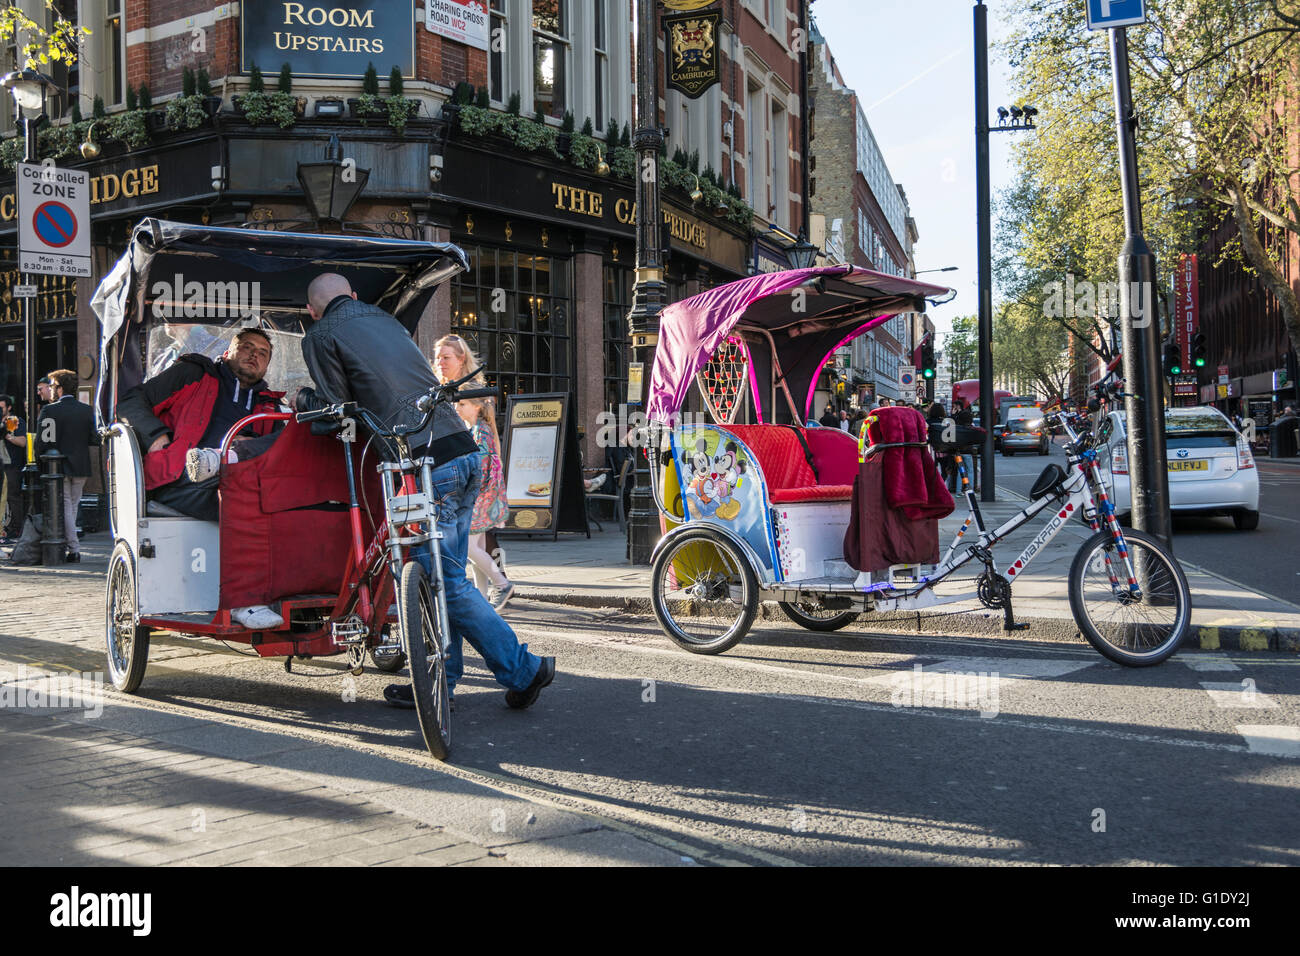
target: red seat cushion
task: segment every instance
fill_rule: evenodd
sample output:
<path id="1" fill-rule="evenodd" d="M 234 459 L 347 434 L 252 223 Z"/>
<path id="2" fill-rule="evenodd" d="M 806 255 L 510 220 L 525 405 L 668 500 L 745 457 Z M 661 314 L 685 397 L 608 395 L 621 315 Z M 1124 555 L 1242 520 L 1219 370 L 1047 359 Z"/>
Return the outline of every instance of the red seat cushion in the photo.
<path id="1" fill-rule="evenodd" d="M 818 485 L 816 476 L 808 463 L 804 448 L 791 427 L 776 425 L 729 425 L 724 429 L 733 434 L 751 450 L 762 471 L 767 484 L 769 501 L 775 505 L 809 501 L 851 500 L 852 484 Z"/>

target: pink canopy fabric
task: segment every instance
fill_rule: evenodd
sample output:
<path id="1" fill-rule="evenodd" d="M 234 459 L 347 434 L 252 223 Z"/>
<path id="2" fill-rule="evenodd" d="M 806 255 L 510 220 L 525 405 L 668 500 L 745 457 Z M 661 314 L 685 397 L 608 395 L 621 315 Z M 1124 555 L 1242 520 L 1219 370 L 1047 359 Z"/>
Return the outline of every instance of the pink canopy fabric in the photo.
<path id="1" fill-rule="evenodd" d="M 806 348 L 814 346 L 814 340 L 829 336 L 817 357 L 836 341 L 863 331 L 877 323 L 865 321 L 876 315 L 881 323 L 894 313 L 912 311 L 919 300 L 947 294 L 949 289 L 847 265 L 836 265 L 760 274 L 723 285 L 665 307 L 660 316 L 660 330 L 650 382 L 647 415 L 652 420 L 669 422 L 680 410 L 693 378 L 743 318 L 744 325 L 771 330 L 776 347 Z M 825 277 L 827 289 L 808 288 L 805 311 L 795 312 L 788 298 L 772 299 L 820 277 Z"/>

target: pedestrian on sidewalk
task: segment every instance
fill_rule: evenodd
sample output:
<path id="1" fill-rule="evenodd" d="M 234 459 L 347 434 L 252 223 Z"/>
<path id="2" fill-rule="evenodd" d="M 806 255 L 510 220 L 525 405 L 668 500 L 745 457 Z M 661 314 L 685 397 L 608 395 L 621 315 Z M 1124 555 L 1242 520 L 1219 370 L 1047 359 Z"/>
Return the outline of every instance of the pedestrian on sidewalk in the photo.
<path id="1" fill-rule="evenodd" d="M 16 414 L 13 397 L 0 394 L 0 482 L 4 486 L 0 501 L 0 537 L 17 539 L 21 534 L 24 517 L 24 505 L 21 487 L 21 475 L 26 459 L 27 429 L 23 417 Z"/>
<path id="2" fill-rule="evenodd" d="M 91 407 L 76 398 L 77 373 L 63 368 L 51 373 L 49 379 L 52 383 L 52 401 L 42 409 L 36 428 L 36 455 L 38 462 L 45 451 L 56 450 L 64 456 L 62 499 L 66 548 L 65 563 L 80 563 L 80 550 L 76 527 L 76 518 L 83 490 L 91 471 L 89 448 L 101 444 Z"/>
<path id="3" fill-rule="evenodd" d="M 458 401 L 457 411 L 470 428 L 479 452 L 482 480 L 472 513 L 468 552 L 481 592 L 487 583 L 486 598 L 499 614 L 513 594 L 514 587 L 486 547 L 486 532 L 505 526 L 508 508 L 494 412 L 495 403 L 490 399 Z M 478 361 L 462 337 L 448 334 L 435 343 L 435 370 L 441 382 L 457 381 L 475 367 L 480 369 L 468 385 L 477 389 L 487 386 Z"/>
<path id="4" fill-rule="evenodd" d="M 555 678 L 555 658 L 534 656 L 469 581 L 465 570 L 472 512 L 481 480 L 480 461 L 471 433 L 452 409 L 439 404 L 426 431 L 409 436 L 413 456 L 434 458 L 438 463 L 433 470 L 431 491 L 438 503 L 438 528 L 442 535 L 444 583 L 451 641 L 445 665 L 449 696 L 463 675 L 462 641 L 469 641 L 507 691 L 505 704 L 514 709 L 528 708 Z M 307 288 L 307 311 L 313 322 L 302 340 L 303 357 L 316 387 L 303 389 L 294 394 L 294 407 L 300 411 L 315 410 L 336 402 L 355 401 L 384 421 L 403 426 L 424 420 L 414 401 L 439 383 L 426 357 L 398 321 L 380 308 L 358 301 L 346 277 L 335 273 L 322 273 Z M 395 684 L 384 689 L 385 699 L 394 706 L 414 708 L 412 686 Z M 412 548 L 412 555 L 431 574 L 431 552 L 427 546 Z M 380 443 L 381 454 L 391 454 L 385 443 Z"/>

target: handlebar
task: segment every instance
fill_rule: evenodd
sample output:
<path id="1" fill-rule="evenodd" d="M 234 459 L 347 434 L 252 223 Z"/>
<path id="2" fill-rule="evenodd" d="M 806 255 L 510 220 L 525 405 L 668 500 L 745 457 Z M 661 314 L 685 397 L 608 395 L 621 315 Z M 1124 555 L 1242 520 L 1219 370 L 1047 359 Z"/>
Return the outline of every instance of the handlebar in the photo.
<path id="1" fill-rule="evenodd" d="M 500 388 L 488 388 L 460 389 L 459 386 L 478 375 L 481 369 L 476 369 L 458 380 L 434 386 L 416 401 L 416 409 L 422 413 L 421 419 L 416 425 L 389 428 L 379 421 L 373 413 L 354 402 L 336 403 L 321 409 L 296 413 L 296 419 L 300 424 L 323 420 L 339 420 L 356 415 L 372 432 L 388 437 L 403 438 L 409 435 L 423 432 L 430 424 L 435 408 L 440 404 L 468 399 L 500 398 Z"/>

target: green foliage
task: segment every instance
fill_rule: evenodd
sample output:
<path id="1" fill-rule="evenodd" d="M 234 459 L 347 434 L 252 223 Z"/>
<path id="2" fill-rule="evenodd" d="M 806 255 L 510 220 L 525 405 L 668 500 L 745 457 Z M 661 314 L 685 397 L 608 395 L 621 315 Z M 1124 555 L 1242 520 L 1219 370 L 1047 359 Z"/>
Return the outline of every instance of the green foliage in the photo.
<path id="1" fill-rule="evenodd" d="M 260 91 L 247 93 L 239 99 L 239 104 L 247 121 L 254 126 L 272 122 L 284 130 L 292 126 L 297 122 L 296 107 L 296 99 L 291 93 L 277 92 L 268 94 Z"/>
<path id="2" fill-rule="evenodd" d="M 508 100 L 506 112 L 512 115 L 519 116 L 521 109 L 520 95 L 517 91 L 512 93 Z"/>
<path id="3" fill-rule="evenodd" d="M 565 110 L 562 117 L 560 130 L 562 132 L 573 133 L 575 126 L 575 121 L 573 115 L 570 111 Z"/>
<path id="4" fill-rule="evenodd" d="M 560 154 L 556 148 L 557 131 L 551 127 L 528 120 L 516 115 L 467 105 L 458 113 L 458 124 L 461 131 L 472 136 L 500 135 L 509 139 L 521 150 L 529 152 L 541 152 L 558 158 Z"/>
<path id="5" fill-rule="evenodd" d="M 619 145 L 619 128 L 616 119 L 611 116 L 606 126 L 606 141 L 609 148 L 612 149 Z"/>
<path id="6" fill-rule="evenodd" d="M 51 0 L 43 0 L 50 20 L 42 15 L 40 24 L 11 1 L 0 8 L 0 43 L 7 45 L 19 31 L 24 35 L 24 42 L 19 50 L 23 62 L 21 69 L 39 69 L 47 73 L 50 62 L 70 64 L 76 60 L 78 46 L 82 38 L 90 34 L 90 30 L 76 25 L 61 16 Z M 46 28 L 43 22 L 52 22 L 52 27 Z"/>
<path id="7" fill-rule="evenodd" d="M 454 86 L 451 99 L 452 106 L 462 106 L 469 105 L 474 91 L 473 86 L 466 81 L 460 81 Z"/>
<path id="8" fill-rule="evenodd" d="M 212 91 L 209 74 L 205 68 L 201 68 L 197 71 L 196 78 L 196 91 L 198 95 L 206 97 L 212 95 Z"/>
<path id="9" fill-rule="evenodd" d="M 619 141 L 619 145 L 626 148 L 631 146 L 630 129 L 628 124 L 624 122 Z"/>
<path id="10" fill-rule="evenodd" d="M 175 98 L 167 103 L 166 112 L 166 121 L 169 128 L 180 130 L 187 130 L 196 129 L 204 125 L 209 118 L 202 97 L 194 94 Z"/>
<path id="11" fill-rule="evenodd" d="M 149 88 L 146 84 L 142 84 L 139 89 L 139 109 L 148 111 L 152 109 L 152 103 L 151 94 Z"/>
<path id="12" fill-rule="evenodd" d="M 588 134 L 580 133 L 572 134 L 568 158 L 570 162 L 577 167 L 593 171 L 599 161 L 598 145 L 597 140 Z"/>
<path id="13" fill-rule="evenodd" d="M 592 119 L 589 117 L 584 120 L 584 124 L 581 128 L 581 133 L 586 136 L 590 137 L 594 136 L 594 128 Z"/>
<path id="14" fill-rule="evenodd" d="M 102 96 L 94 96 L 92 103 L 92 118 L 97 119 L 102 119 L 106 117 L 105 105 Z"/>
<path id="15" fill-rule="evenodd" d="M 1000 375 L 1015 381 L 1033 383 L 1036 389 L 1049 397 L 1066 394 L 1069 375 L 1067 351 L 1070 335 L 1062 325 L 1044 321 L 1040 311 L 1029 305 L 1010 303 L 994 318 L 992 346 L 994 365 Z"/>
<path id="16" fill-rule="evenodd" d="M 717 177 L 711 163 L 706 165 L 705 169 L 701 175 L 701 179 L 713 185 L 718 186 L 720 185 Z"/>
<path id="17" fill-rule="evenodd" d="M 262 72 L 258 66 L 252 65 L 250 72 L 249 83 L 248 88 L 250 93 L 259 93 L 264 92 L 264 78 Z"/>
<path id="18" fill-rule="evenodd" d="M 624 179 L 634 179 L 637 162 L 636 152 L 629 147 L 620 145 L 611 150 L 611 154 L 607 157 L 613 176 Z"/>
<path id="19" fill-rule="evenodd" d="M 545 116 L 541 110 L 536 110 L 533 118 L 533 122 L 539 125 L 545 125 Z"/>
<path id="20" fill-rule="evenodd" d="M 671 159 L 671 162 L 677 166 L 682 167 L 686 166 L 687 162 L 686 156 L 679 147 L 674 149 Z M 661 157 L 665 154 L 661 149 Z"/>
<path id="21" fill-rule="evenodd" d="M 476 106 L 483 109 L 487 109 L 491 107 L 490 92 L 487 87 L 478 87 L 475 103 Z"/>
<path id="22" fill-rule="evenodd" d="M 284 94 L 292 94 L 292 72 L 289 62 L 284 62 L 280 69 L 277 82 L 277 92 Z"/>
<path id="23" fill-rule="evenodd" d="M 70 112 L 71 120 L 74 125 L 83 122 L 83 118 L 80 106 L 80 101 L 78 99 L 73 101 Z M 128 105 L 132 97 L 128 96 Z"/>
<path id="24" fill-rule="evenodd" d="M 699 170 L 699 154 L 698 150 L 693 150 L 690 155 L 686 164 L 688 169 L 694 174 L 698 174 Z"/>
<path id="25" fill-rule="evenodd" d="M 410 118 L 418 108 L 419 101 L 408 99 L 400 95 L 394 95 L 386 98 L 385 103 L 389 125 L 400 134 L 403 133 Z"/>
<path id="26" fill-rule="evenodd" d="M 372 61 L 368 66 L 363 77 L 362 90 L 362 94 L 372 96 L 377 98 L 380 94 L 377 72 Z"/>
<path id="27" fill-rule="evenodd" d="M 978 316 L 965 316 L 952 319 L 952 330 L 945 339 L 940 349 L 947 358 L 951 371 L 951 377 L 954 382 L 975 378 L 978 374 Z"/>
<path id="28" fill-rule="evenodd" d="M 390 72 L 388 80 L 388 93 L 390 97 L 404 97 L 404 83 L 400 67 L 395 65 Z"/>
<path id="29" fill-rule="evenodd" d="M 183 67 L 182 74 L 182 96 L 187 97 L 195 96 L 197 93 L 197 81 L 194 71 L 187 67 Z"/>
<path id="30" fill-rule="evenodd" d="M 101 128 L 106 130 L 105 137 L 121 141 L 131 150 L 149 145 L 150 139 L 146 118 L 147 110 L 139 109 L 129 110 L 112 115 Z"/>
<path id="31" fill-rule="evenodd" d="M 139 103 L 137 94 L 135 89 L 128 85 L 126 89 L 125 104 L 127 111 L 133 111 L 139 108 Z"/>

